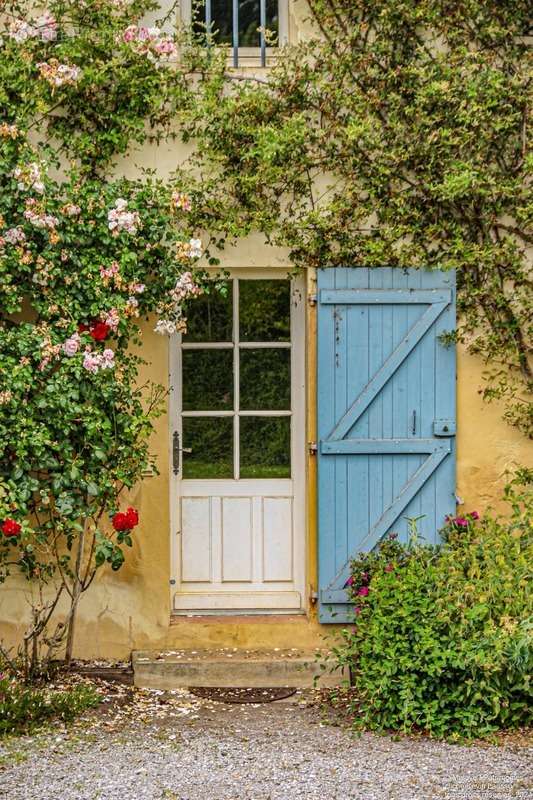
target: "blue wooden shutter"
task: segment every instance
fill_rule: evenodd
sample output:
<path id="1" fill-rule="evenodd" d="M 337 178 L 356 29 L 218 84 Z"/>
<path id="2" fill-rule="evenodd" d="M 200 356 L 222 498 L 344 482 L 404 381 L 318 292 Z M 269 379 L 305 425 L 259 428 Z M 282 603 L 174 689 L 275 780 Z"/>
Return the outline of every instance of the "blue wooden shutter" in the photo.
<path id="1" fill-rule="evenodd" d="M 426 542 L 435 542 L 446 515 L 455 512 L 455 349 L 439 339 L 443 333 L 455 330 L 454 273 L 386 268 L 335 268 L 318 270 L 318 465 L 320 621 L 343 622 L 350 620 L 350 607 L 344 587 L 349 576 L 349 562 L 358 552 L 371 550 L 387 534 L 394 531 L 404 540 L 407 533 L 407 518 L 423 516 L 417 525 Z"/>

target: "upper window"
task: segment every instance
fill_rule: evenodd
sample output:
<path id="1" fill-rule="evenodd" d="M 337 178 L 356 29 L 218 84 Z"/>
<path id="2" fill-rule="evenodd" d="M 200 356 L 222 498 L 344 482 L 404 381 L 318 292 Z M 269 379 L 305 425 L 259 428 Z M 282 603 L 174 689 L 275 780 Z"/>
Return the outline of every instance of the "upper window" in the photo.
<path id="1" fill-rule="evenodd" d="M 267 51 L 271 49 L 273 40 L 277 44 L 286 40 L 287 26 L 287 0 L 182 0 L 182 13 L 185 20 L 192 21 L 196 31 L 206 34 L 206 40 L 218 45 L 226 45 L 231 49 L 233 65 L 238 66 L 244 60 L 251 58 L 255 60 L 259 57 L 260 66 L 267 66 Z"/>

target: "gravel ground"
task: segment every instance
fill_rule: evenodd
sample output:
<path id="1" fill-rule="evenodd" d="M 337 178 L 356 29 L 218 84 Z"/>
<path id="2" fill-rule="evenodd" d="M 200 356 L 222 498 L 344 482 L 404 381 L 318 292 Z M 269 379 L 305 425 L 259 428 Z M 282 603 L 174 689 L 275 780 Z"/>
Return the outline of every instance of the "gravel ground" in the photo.
<path id="1" fill-rule="evenodd" d="M 532 748 L 521 744 L 458 746 L 417 738 L 393 739 L 366 734 L 355 738 L 346 727 L 325 722 L 321 709 L 305 700 L 259 705 L 226 705 L 198 699 L 183 691 L 169 695 L 144 692 L 130 710 L 90 714 L 67 730 L 59 726 L 36 735 L 9 739 L 0 745 L 0 797 L 15 800 L 36 800 L 45 797 L 60 800 L 230 800 L 338 800 L 509 800 L 529 800 L 533 797 Z"/>

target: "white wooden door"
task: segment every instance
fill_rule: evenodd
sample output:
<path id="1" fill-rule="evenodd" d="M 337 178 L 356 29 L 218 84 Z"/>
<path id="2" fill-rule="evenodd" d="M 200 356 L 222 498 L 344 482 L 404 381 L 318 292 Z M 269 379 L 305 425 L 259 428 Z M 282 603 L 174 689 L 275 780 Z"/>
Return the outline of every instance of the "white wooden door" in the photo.
<path id="1" fill-rule="evenodd" d="M 285 272 L 273 270 L 237 270 L 231 274 L 226 297 L 214 292 L 195 301 L 188 314 L 188 332 L 175 340 L 171 349 L 171 373 L 173 384 L 172 423 L 174 479 L 172 483 L 174 584 L 173 605 L 175 613 L 278 613 L 302 611 L 304 594 L 305 421 L 304 364 L 305 322 L 303 280 L 289 280 Z"/>

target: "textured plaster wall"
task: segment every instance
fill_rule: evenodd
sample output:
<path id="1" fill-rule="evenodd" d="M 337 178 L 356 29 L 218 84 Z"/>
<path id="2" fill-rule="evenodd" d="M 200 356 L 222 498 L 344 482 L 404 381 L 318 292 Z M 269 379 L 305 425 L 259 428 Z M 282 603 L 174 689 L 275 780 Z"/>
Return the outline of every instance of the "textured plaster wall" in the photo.
<path id="1" fill-rule="evenodd" d="M 120 573 L 104 570 L 81 602 L 75 652 L 77 657 L 87 658 L 98 657 L 128 658 L 131 650 L 186 647 L 313 647 L 322 645 L 325 631 L 316 623 L 312 607 L 308 617 L 291 616 L 281 620 L 272 618 L 176 618 L 170 625 L 170 568 L 169 431 L 171 422 L 166 415 L 158 420 L 152 448 L 158 457 L 160 475 L 146 478 L 131 494 L 131 501 L 140 511 L 141 524 L 135 536 L 136 543 Z M 497 505 L 507 470 L 516 464 L 533 463 L 533 445 L 501 420 L 499 406 L 484 404 L 478 392 L 483 365 L 460 349 L 458 355 L 458 387 L 457 488 L 468 509 L 484 510 L 488 505 Z M 12 645 L 20 636 L 28 616 L 27 585 L 12 579 L 0 588 L 0 639 Z M 153 333 L 151 323 L 144 326 L 144 354 L 149 363 L 144 376 L 168 387 L 168 340 Z M 281 263 L 283 253 L 271 253 L 257 238 L 241 244 L 233 250 L 226 266 L 261 266 Z M 308 583 L 312 584 L 316 570 L 315 530 L 309 529 Z"/>
<path id="2" fill-rule="evenodd" d="M 135 545 L 119 573 L 104 570 L 81 601 L 75 647 L 75 656 L 85 658 L 101 657 L 128 658 L 132 649 L 154 649 L 167 647 L 313 647 L 322 645 L 325 631 L 316 623 L 312 607 L 308 616 L 279 618 L 214 618 L 199 620 L 179 618 L 170 624 L 170 558 L 169 433 L 173 422 L 163 415 L 157 422 L 152 448 L 158 457 L 160 475 L 146 478 L 132 493 L 130 500 L 140 511 L 141 524 L 135 535 Z M 505 480 L 505 471 L 517 464 L 533 464 L 533 446 L 518 433 L 502 422 L 500 406 L 483 404 L 478 391 L 481 381 L 482 366 L 479 360 L 458 350 L 458 435 L 457 490 L 469 509 L 484 510 L 489 504 L 496 504 Z M 19 641 L 28 617 L 27 584 L 11 578 L 0 590 L 0 639 L 9 645 Z M 259 235 L 225 249 L 223 264 L 225 268 L 290 266 L 285 250 L 267 247 Z M 174 145 L 140 148 L 118 164 L 118 171 L 129 176 L 139 175 L 141 165 L 154 168 L 162 175 L 168 174 L 191 153 L 189 149 Z M 153 324 L 145 324 L 143 354 L 149 363 L 144 376 L 168 387 L 168 340 L 153 333 Z M 308 35 L 311 29 L 305 21 L 306 9 L 303 0 L 290 3 L 290 34 L 292 40 Z M 316 532 L 312 523 L 308 530 L 307 584 L 316 590 Z M 311 506 L 315 495 L 312 481 L 308 488 Z M 310 507 L 309 520 L 315 516 Z M 314 330 L 311 318 L 308 330 Z M 312 406 L 307 412 L 313 417 Z"/>

